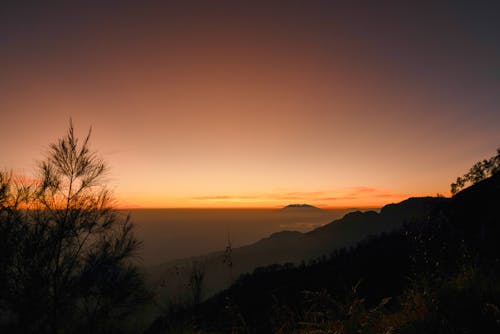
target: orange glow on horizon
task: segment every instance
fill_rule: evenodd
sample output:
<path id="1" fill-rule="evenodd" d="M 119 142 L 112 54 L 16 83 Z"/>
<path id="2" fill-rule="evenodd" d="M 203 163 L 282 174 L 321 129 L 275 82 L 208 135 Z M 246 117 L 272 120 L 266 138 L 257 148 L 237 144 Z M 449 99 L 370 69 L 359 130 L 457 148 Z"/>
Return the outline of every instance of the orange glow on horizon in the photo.
<path id="1" fill-rule="evenodd" d="M 410 197 L 436 196 L 436 194 L 403 194 L 384 192 L 373 189 L 368 192 L 361 191 L 357 192 L 337 193 L 336 197 L 330 193 L 324 192 L 315 192 L 313 197 L 310 193 L 304 193 L 303 197 L 296 193 L 292 196 L 289 194 L 261 194 L 241 195 L 227 196 L 229 195 L 206 196 L 197 196 L 189 198 L 161 198 L 150 197 L 136 198 L 132 197 L 126 198 L 119 198 L 117 201 L 117 208 L 124 209 L 160 209 L 164 208 L 171 209 L 279 209 L 289 204 L 306 203 L 324 209 L 335 209 L 358 208 L 363 209 L 376 208 L 380 208 L 387 204 L 400 202 Z"/>
<path id="2" fill-rule="evenodd" d="M 456 18 L 480 19 L 478 27 L 496 26 L 490 16 L 456 15 L 460 5 L 434 14 L 419 2 L 410 5 L 397 2 L 386 8 L 374 2 L 366 7 L 349 2 L 302 2 L 289 6 L 273 1 L 232 2 L 221 7 L 205 2 L 144 2 L 131 6 L 121 2 L 113 5 L 67 4 L 4 5 L 1 26 L 6 33 L 2 40 L 0 67 L 0 108 L 4 125 L 0 134 L 0 167 L 29 175 L 50 144 L 64 134 L 71 116 L 78 136 L 83 137 L 92 125 L 91 147 L 110 165 L 109 183 L 120 207 L 155 207 L 168 208 L 255 207 L 276 208 L 292 203 L 307 203 L 321 207 L 376 207 L 417 195 L 449 194 L 449 185 L 475 162 L 491 155 L 500 141 L 498 80 L 492 69 L 498 68 L 497 37 Z"/>

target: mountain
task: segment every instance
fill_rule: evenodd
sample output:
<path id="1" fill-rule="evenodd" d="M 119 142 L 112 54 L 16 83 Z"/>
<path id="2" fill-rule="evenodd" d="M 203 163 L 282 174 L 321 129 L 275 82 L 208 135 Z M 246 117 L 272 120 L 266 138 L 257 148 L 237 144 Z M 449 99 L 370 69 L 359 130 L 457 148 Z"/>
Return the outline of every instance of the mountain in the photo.
<path id="1" fill-rule="evenodd" d="M 379 213 L 372 211 L 363 212 L 359 211 L 348 213 L 344 217 L 306 233 L 294 231 L 286 231 L 275 233 L 252 244 L 231 249 L 230 254 L 232 266 L 228 266 L 227 258 L 229 254 L 221 251 L 196 257 L 169 262 L 158 266 L 147 268 L 147 275 L 151 284 L 155 285 L 162 281 L 176 282 L 182 286 L 182 280 L 188 280 L 194 264 L 202 264 L 205 271 L 205 296 L 209 296 L 227 287 L 241 274 L 250 272 L 258 267 L 276 264 L 293 263 L 297 264 L 303 261 L 309 261 L 327 255 L 340 248 L 351 247 L 363 239 L 369 236 L 391 231 L 405 224 L 415 223 L 425 220 L 428 216 L 441 209 L 451 201 L 447 198 L 422 197 L 424 198 L 410 198 L 400 203 L 385 205 Z M 304 210 L 303 205 L 295 206 L 286 206 L 287 210 Z M 164 294 L 169 294 L 168 287 L 164 287 Z M 305 210 L 310 210 L 310 206 L 306 206 Z"/>
<path id="2" fill-rule="evenodd" d="M 264 249 L 277 253 L 287 250 L 297 255 L 296 249 L 313 253 L 328 245 L 335 250 L 330 256 L 302 265 L 272 265 L 254 270 L 252 274 L 245 274 L 231 286 L 193 309 L 162 318 L 151 326 L 151 333 L 160 333 L 171 320 L 188 319 L 204 332 L 230 333 L 237 331 L 252 333 L 360 332 L 367 333 L 465 333 L 469 332 L 500 333 L 500 260 L 500 209 L 500 175 L 496 175 L 465 189 L 451 198 L 411 198 L 400 203 L 387 205 L 379 212 L 351 212 L 340 219 L 307 233 L 301 233 L 288 231 L 277 233 L 252 245 L 235 250 L 241 253 L 245 250 L 248 255 Z M 355 246 L 339 250 L 341 244 Z M 363 234 L 372 236 L 359 241 Z"/>
<path id="3" fill-rule="evenodd" d="M 306 204 L 290 204 L 282 208 L 283 211 L 290 211 L 309 210 L 321 210 L 321 209 L 312 205 Z"/>

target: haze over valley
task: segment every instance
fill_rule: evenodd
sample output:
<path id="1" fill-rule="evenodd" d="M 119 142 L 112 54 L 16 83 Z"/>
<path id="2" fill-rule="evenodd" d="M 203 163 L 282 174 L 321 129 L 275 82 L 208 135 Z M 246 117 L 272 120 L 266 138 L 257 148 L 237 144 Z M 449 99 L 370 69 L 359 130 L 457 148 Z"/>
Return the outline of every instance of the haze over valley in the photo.
<path id="1" fill-rule="evenodd" d="M 353 209 L 305 210 L 297 209 L 284 211 L 279 209 L 161 209 L 135 209 L 130 211 L 124 210 L 124 214 L 130 213 L 138 238 L 144 242 L 140 254 L 142 264 L 148 266 L 182 258 L 224 250 L 228 242 L 228 236 L 234 248 L 253 243 L 274 233 L 285 230 L 305 232 L 330 222 L 342 216 Z"/>

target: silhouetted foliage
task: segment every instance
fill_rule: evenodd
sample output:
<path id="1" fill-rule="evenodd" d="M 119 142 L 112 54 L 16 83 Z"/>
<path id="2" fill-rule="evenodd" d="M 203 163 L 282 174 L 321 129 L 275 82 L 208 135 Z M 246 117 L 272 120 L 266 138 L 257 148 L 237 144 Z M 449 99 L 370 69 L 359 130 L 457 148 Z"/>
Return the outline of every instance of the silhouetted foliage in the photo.
<path id="1" fill-rule="evenodd" d="M 73 126 L 70 120 L 68 134 L 50 146 L 46 158 L 39 165 L 39 174 L 36 180 L 29 183 L 23 182 L 9 173 L 0 173 L 0 284 L 0 328 L 12 332 L 38 333 L 115 332 L 120 326 L 119 320 L 132 311 L 146 296 L 142 278 L 131 260 L 141 244 L 133 237 L 131 221 L 113 209 L 109 193 L 103 183 L 107 166 L 89 148 L 90 131 L 81 145 L 74 134 Z"/>
<path id="2" fill-rule="evenodd" d="M 465 187 L 468 184 L 475 184 L 487 178 L 500 172 L 500 148 L 497 149 L 497 154 L 491 158 L 480 161 L 473 165 L 467 173 L 462 176 L 457 178 L 455 182 L 451 184 L 451 193 L 455 194 Z"/>
<path id="3" fill-rule="evenodd" d="M 203 297 L 203 287 L 205 276 L 205 264 L 201 262 L 197 261 L 193 261 L 190 275 L 189 280 L 189 286 L 193 299 L 193 305 L 199 305 Z"/>

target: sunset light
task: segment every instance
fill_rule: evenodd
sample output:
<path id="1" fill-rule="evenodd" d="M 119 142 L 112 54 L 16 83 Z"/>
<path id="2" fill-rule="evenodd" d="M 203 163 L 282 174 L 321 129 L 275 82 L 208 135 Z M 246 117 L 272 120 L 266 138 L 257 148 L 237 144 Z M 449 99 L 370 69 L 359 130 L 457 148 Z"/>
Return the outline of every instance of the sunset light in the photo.
<path id="1" fill-rule="evenodd" d="M 367 0 L 166 0 L 4 1 L 0 1 L 0 333 L 49 334 L 358 334 L 500 333 L 500 0 Z"/>
<path id="2" fill-rule="evenodd" d="M 1 91 L 2 122 L 9 125 L 0 133 L 3 144 L 15 141 L 17 145 L 0 145 L 1 166 L 29 175 L 49 143 L 64 131 L 71 116 L 80 135 L 93 128 L 92 144 L 110 165 L 110 180 L 120 205 L 144 207 L 276 207 L 287 203 L 287 193 L 297 193 L 296 199 L 328 207 L 370 207 L 416 195 L 449 194 L 450 175 L 456 175 L 472 162 L 492 151 L 499 140 L 498 81 L 490 72 L 499 54 L 493 36 L 487 33 L 477 40 L 467 26 L 476 20 L 474 15 L 464 21 L 455 20 L 462 8 L 438 10 L 426 18 L 426 24 L 415 30 L 419 10 L 414 11 L 395 5 L 388 11 L 374 5 L 359 11 L 356 7 L 323 3 L 309 6 L 296 4 L 286 8 L 270 3 L 260 6 L 233 5 L 219 7 L 148 4 L 137 11 L 133 5 L 88 7 L 71 6 L 71 15 L 60 15 L 64 9 L 40 5 L 28 9 L 18 6 L 4 8 L 2 18 L 3 33 Z M 359 187 L 375 188 L 373 194 L 355 192 Z M 488 21 L 479 23 L 486 30 Z"/>

